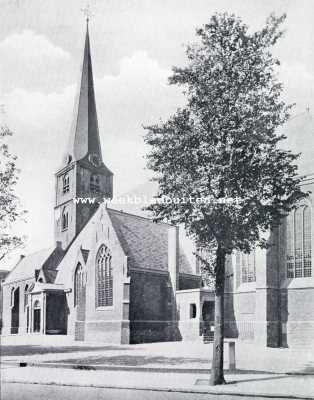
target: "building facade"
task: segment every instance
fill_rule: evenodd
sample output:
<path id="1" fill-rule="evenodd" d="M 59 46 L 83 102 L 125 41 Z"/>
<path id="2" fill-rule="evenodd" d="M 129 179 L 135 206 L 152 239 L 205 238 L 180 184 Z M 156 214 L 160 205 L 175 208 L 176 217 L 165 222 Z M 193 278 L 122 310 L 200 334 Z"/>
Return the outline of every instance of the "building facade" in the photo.
<path id="1" fill-rule="evenodd" d="M 314 175 L 307 175 L 303 181 L 304 191 L 311 191 L 309 197 L 301 202 L 283 221 L 280 227 L 269 233 L 269 248 L 264 250 L 257 247 L 250 255 L 236 252 L 227 259 L 226 266 L 225 295 L 225 333 L 226 337 L 252 342 L 263 347 L 306 347 L 314 345 L 314 276 L 312 264 L 313 233 L 312 235 L 313 217 L 312 207 L 314 188 Z M 214 322 L 214 291 L 204 288 L 177 292 L 177 305 L 180 310 L 181 318 L 179 322 L 179 327 L 182 337 L 191 340 L 196 340 L 201 334 L 205 340 L 213 338 Z"/>

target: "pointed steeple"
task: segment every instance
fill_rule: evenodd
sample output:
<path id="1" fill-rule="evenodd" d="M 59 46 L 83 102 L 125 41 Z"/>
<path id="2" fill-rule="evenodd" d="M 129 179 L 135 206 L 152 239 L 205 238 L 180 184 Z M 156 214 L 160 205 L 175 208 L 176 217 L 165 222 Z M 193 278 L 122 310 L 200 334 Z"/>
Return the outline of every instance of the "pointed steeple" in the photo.
<path id="1" fill-rule="evenodd" d="M 101 148 L 99 134 L 94 87 L 90 48 L 89 31 L 88 23 L 89 19 L 87 18 L 86 34 L 85 41 L 83 61 L 79 88 L 74 111 L 74 115 L 69 146 L 68 151 L 68 155 L 71 156 L 71 160 L 79 160 L 88 155 L 93 154 L 97 155 L 98 159 L 102 160 Z"/>

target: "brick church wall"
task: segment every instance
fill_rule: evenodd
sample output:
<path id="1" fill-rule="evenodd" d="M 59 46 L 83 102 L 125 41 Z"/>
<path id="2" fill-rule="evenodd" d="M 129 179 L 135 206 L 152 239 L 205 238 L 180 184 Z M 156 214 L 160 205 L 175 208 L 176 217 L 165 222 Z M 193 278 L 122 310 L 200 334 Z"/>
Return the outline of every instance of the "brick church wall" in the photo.
<path id="1" fill-rule="evenodd" d="M 130 342 L 135 343 L 165 341 L 171 340 L 172 323 L 172 308 L 174 305 L 174 299 L 169 277 L 168 273 L 154 273 L 150 271 L 131 271 L 130 294 Z"/>

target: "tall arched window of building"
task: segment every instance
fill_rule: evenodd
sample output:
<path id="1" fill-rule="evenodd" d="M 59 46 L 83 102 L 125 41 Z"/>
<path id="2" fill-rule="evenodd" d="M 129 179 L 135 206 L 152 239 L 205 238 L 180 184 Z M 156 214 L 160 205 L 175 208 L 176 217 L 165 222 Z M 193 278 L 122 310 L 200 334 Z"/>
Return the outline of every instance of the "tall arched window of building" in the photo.
<path id="1" fill-rule="evenodd" d="M 65 207 L 62 212 L 61 221 L 62 226 L 62 230 L 64 230 L 68 229 L 68 222 L 69 222 L 68 220 L 69 216 L 68 218 L 68 213 Z"/>
<path id="2" fill-rule="evenodd" d="M 303 226 L 302 228 L 303 222 L 303 211 L 301 207 L 295 211 L 294 220 L 294 232 L 295 254 L 295 277 L 302 277 L 302 265 L 303 263 L 302 256 L 303 250 L 302 252 Z"/>
<path id="3" fill-rule="evenodd" d="M 305 206 L 307 207 L 304 207 L 303 216 L 303 253 L 304 273 L 304 277 L 311 277 L 311 269 L 312 271 L 311 264 L 311 213 L 311 209 L 309 206 Z"/>
<path id="4" fill-rule="evenodd" d="M 239 252 L 239 250 L 236 254 L 236 261 L 237 269 L 240 273 L 241 279 L 240 278 L 241 283 L 248 283 L 255 282 L 256 280 L 256 275 L 255 254 L 255 249 L 253 249 L 250 254 Z"/>
<path id="5" fill-rule="evenodd" d="M 96 261 L 96 307 L 113 306 L 113 287 L 112 264 L 112 259 L 111 254 L 108 248 L 104 245 L 100 247 L 100 248 L 97 254 Z"/>
<path id="6" fill-rule="evenodd" d="M 68 192 L 69 192 L 70 188 L 69 182 L 70 183 L 69 175 L 67 174 L 66 173 L 63 177 L 63 192 L 64 194 Z"/>
<path id="7" fill-rule="evenodd" d="M 286 224 L 287 240 L 286 249 L 287 271 L 287 277 L 289 278 L 293 278 L 294 276 L 295 265 L 294 264 L 295 257 L 294 250 L 294 211 L 291 211 L 286 220 Z"/>
<path id="8" fill-rule="evenodd" d="M 90 191 L 93 193 L 99 193 L 100 191 L 100 180 L 98 175 L 92 174 L 90 177 Z"/>
<path id="9" fill-rule="evenodd" d="M 287 278 L 311 277 L 312 273 L 311 250 L 311 207 L 307 205 L 305 206 L 301 206 L 294 211 L 291 211 L 286 220 L 286 254 Z"/>
<path id="10" fill-rule="evenodd" d="M 80 298 L 83 285 L 83 271 L 82 266 L 79 262 L 78 264 L 75 271 L 74 278 L 74 306 L 77 306 L 79 299 Z"/>

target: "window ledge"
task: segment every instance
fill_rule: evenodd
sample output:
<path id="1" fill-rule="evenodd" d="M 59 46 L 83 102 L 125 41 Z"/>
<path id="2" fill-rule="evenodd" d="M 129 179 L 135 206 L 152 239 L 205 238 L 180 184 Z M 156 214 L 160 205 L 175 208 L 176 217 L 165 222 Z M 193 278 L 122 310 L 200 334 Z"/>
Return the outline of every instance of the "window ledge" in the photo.
<path id="1" fill-rule="evenodd" d="M 237 293 L 249 292 L 255 292 L 256 290 L 256 282 L 248 282 L 246 283 L 241 283 L 237 289 L 236 290 Z"/>
<path id="2" fill-rule="evenodd" d="M 96 311 L 110 311 L 114 309 L 114 306 L 103 306 L 99 307 L 96 307 Z"/>
<path id="3" fill-rule="evenodd" d="M 285 289 L 290 289 L 299 288 L 297 289 L 304 288 L 314 288 L 314 278 L 313 276 L 311 277 L 291 278 L 286 278 L 281 284 L 280 288 L 282 289 L 287 288 Z"/>

